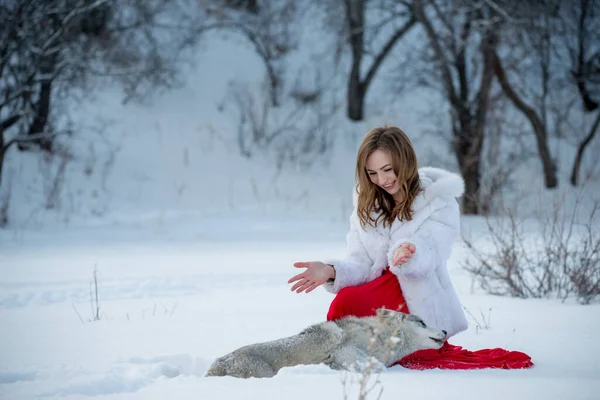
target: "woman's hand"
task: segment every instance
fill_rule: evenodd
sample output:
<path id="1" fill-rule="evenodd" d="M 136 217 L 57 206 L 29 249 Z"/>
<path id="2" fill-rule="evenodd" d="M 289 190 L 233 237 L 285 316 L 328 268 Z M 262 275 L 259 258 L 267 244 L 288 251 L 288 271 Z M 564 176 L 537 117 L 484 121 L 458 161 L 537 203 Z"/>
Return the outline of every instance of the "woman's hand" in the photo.
<path id="1" fill-rule="evenodd" d="M 329 280 L 335 278 L 335 271 L 333 267 L 318 261 L 313 261 L 311 262 L 297 262 L 292 265 L 297 268 L 305 268 L 307 270 L 295 276 L 288 280 L 288 283 L 296 282 L 290 290 L 299 293 L 304 291 L 308 293 Z"/>
<path id="2" fill-rule="evenodd" d="M 392 263 L 394 267 L 405 263 L 409 261 L 415 253 L 416 249 L 415 245 L 411 243 L 404 243 L 397 247 L 394 251 L 394 255 Z"/>

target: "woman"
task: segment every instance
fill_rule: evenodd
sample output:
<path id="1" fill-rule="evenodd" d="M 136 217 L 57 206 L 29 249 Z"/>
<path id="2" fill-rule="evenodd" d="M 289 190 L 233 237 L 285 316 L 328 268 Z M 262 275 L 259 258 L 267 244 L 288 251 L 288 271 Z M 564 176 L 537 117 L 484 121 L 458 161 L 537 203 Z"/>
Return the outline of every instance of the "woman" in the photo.
<path id="1" fill-rule="evenodd" d="M 464 192 L 464 182 L 460 176 L 440 169 L 430 168 L 417 168 L 416 154 L 408 137 L 401 129 L 392 126 L 373 129 L 366 136 L 357 153 L 355 209 L 350 218 L 350 231 L 347 236 L 348 253 L 345 259 L 294 263 L 294 267 L 307 269 L 290 279 L 292 291 L 308 293 L 323 284 L 326 290 L 337 294 L 330 306 L 327 319 L 334 320 L 348 315 L 363 316 L 374 315 L 377 308 L 384 307 L 417 314 L 428 324 L 447 331 L 448 338 L 467 329 L 467 322 L 461 305 L 448 274 L 446 264 L 460 227 L 460 214 L 457 200 Z M 522 368 L 532 366 L 529 356 L 523 353 L 494 349 L 471 352 L 446 343 L 440 350 L 425 350 L 414 353 L 398 361 L 403 366 L 416 369 L 440 368 L 465 369 L 493 367 L 502 368 Z"/>

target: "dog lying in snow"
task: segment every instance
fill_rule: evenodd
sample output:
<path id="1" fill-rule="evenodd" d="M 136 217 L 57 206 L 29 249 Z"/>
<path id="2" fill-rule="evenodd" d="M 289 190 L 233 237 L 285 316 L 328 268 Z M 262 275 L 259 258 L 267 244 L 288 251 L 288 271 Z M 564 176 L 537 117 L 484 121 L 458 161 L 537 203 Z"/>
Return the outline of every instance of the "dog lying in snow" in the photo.
<path id="1" fill-rule="evenodd" d="M 346 317 L 338 320 L 319 323 L 311 326 L 296 335 L 272 341 L 244 346 L 214 361 L 205 376 L 230 376 L 242 378 L 257 377 L 273 377 L 281 368 L 303 364 L 319 364 L 323 363 L 336 370 L 345 369 L 360 368 L 374 358 L 383 366 L 388 367 L 401 358 L 418 350 L 441 348 L 446 338 L 446 332 L 432 327 L 427 327 L 420 317 L 391 310 L 379 308 L 375 316 L 365 317 Z"/>

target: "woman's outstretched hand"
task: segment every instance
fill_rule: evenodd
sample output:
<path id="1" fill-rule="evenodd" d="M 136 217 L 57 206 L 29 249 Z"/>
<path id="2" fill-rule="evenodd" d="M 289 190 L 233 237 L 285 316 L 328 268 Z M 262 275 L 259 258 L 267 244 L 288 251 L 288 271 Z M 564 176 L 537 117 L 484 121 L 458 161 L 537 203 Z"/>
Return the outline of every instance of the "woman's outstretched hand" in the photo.
<path id="1" fill-rule="evenodd" d="M 404 243 L 397 247 L 394 252 L 393 262 L 393 266 L 397 266 L 405 263 L 409 261 L 413 256 L 416 250 L 415 244 L 410 243 Z"/>
<path id="2" fill-rule="evenodd" d="M 297 262 L 292 265 L 297 268 L 306 268 L 306 270 L 288 280 L 288 283 L 297 282 L 292 286 L 291 291 L 295 291 L 300 294 L 304 291 L 308 293 L 329 280 L 335 278 L 335 271 L 333 267 L 318 261 L 313 261 L 311 262 Z"/>

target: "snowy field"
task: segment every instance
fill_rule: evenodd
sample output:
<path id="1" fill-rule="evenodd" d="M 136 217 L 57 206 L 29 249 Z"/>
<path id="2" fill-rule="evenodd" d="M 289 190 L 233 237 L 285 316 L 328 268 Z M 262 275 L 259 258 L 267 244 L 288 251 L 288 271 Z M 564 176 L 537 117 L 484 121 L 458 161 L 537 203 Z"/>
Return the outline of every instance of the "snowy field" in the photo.
<path id="1" fill-rule="evenodd" d="M 292 262 L 343 255 L 345 224 L 322 224 L 303 221 L 282 223 L 258 224 L 247 221 L 230 221 L 223 229 L 237 229 L 238 235 L 226 241 L 217 234 L 211 239 L 200 234 L 206 230 L 206 220 L 193 224 L 164 226 L 162 230 L 135 227 L 63 229 L 33 233 L 4 231 L 0 233 L 0 398 L 10 400 L 48 398 L 83 399 L 300 399 L 313 398 L 334 399 L 357 398 L 359 385 L 341 381 L 345 376 L 322 365 L 285 368 L 272 379 L 206 378 L 202 376 L 215 358 L 246 344 L 293 335 L 308 325 L 324 319 L 332 295 L 320 289 L 308 295 L 291 293 L 286 280 L 295 273 Z M 469 349 L 498 347 L 528 352 L 536 365 L 529 370 L 415 371 L 396 366 L 379 375 L 384 399 L 410 398 L 421 399 L 597 399 L 600 382 L 600 305 L 584 306 L 548 300 L 522 300 L 487 296 L 472 290 L 470 278 L 458 263 L 467 255 L 463 245 L 457 241 L 449 268 L 464 306 L 471 313 L 469 330 L 456 336 L 451 342 Z M 100 319 L 94 322 L 90 298 L 93 270 L 97 267 Z M 465 219 L 462 228 L 477 227 L 477 220 Z M 377 399 L 377 392 L 367 398 Z"/>

